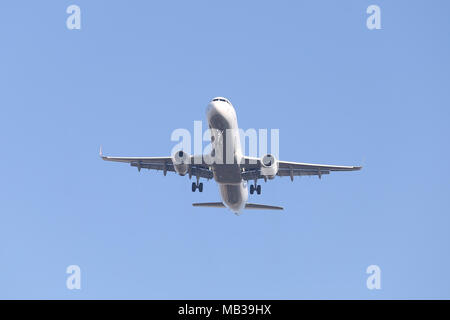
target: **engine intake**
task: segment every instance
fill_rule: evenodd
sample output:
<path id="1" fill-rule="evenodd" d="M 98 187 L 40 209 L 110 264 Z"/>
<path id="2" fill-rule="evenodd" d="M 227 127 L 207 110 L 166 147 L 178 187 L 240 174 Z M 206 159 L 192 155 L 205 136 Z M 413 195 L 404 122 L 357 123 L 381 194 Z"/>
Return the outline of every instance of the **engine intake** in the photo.
<path id="1" fill-rule="evenodd" d="M 180 150 L 173 155 L 172 160 L 174 167 L 175 170 L 179 175 L 184 176 L 188 171 L 188 166 L 190 162 L 190 155 L 185 152 L 181 150 Z"/>
<path id="2" fill-rule="evenodd" d="M 268 155 L 264 155 L 261 159 L 261 175 L 262 175 L 270 179 L 273 179 L 276 175 L 278 171 L 278 167 L 279 168 L 277 159 L 272 155 L 270 154 L 266 154 Z"/>

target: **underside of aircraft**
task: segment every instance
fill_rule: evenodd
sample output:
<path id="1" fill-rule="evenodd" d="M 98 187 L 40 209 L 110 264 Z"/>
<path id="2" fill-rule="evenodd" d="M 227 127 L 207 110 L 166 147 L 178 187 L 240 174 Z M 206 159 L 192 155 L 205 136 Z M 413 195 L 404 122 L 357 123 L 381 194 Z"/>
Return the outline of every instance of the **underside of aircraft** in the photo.
<path id="1" fill-rule="evenodd" d="M 207 108 L 207 116 L 209 125 L 213 130 L 211 135 L 212 153 L 205 155 L 190 155 L 182 150 L 177 151 L 174 155 L 166 157 L 118 157 L 104 156 L 100 147 L 100 155 L 103 160 L 128 163 L 138 169 L 161 170 L 165 175 L 169 172 L 174 172 L 182 176 L 195 177 L 197 181 L 192 183 L 192 191 L 203 192 L 203 184 L 199 179 L 214 179 L 218 184 L 223 202 L 193 203 L 194 207 L 219 208 L 228 208 L 238 215 L 242 210 L 253 209 L 280 210 L 284 208 L 277 206 L 248 203 L 247 181 L 253 182 L 250 186 L 250 194 L 256 193 L 261 195 L 261 186 L 257 180 L 271 180 L 277 177 L 289 176 L 292 182 L 296 176 L 316 176 L 321 177 L 333 171 L 353 171 L 360 170 L 362 166 L 342 166 L 280 161 L 270 154 L 266 154 L 260 158 L 249 157 L 242 155 L 235 110 L 227 98 L 218 97 L 211 100 Z"/>

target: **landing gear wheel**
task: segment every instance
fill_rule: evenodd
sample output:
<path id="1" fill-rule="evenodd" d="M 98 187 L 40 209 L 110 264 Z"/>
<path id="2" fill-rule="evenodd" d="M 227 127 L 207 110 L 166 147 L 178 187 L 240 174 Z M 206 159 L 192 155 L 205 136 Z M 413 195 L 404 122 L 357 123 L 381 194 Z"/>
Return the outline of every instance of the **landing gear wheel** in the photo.
<path id="1" fill-rule="evenodd" d="M 261 193 L 261 185 L 258 185 L 256 189 L 258 195 L 262 194 Z"/>
<path id="2" fill-rule="evenodd" d="M 255 190 L 254 185 L 250 185 L 250 194 L 253 194 Z"/>
<path id="3" fill-rule="evenodd" d="M 195 192 L 197 187 L 196 183 L 193 182 L 192 185 L 192 192 Z"/>
<path id="4" fill-rule="evenodd" d="M 202 192 L 203 190 L 203 183 L 200 183 L 198 186 L 199 192 Z"/>

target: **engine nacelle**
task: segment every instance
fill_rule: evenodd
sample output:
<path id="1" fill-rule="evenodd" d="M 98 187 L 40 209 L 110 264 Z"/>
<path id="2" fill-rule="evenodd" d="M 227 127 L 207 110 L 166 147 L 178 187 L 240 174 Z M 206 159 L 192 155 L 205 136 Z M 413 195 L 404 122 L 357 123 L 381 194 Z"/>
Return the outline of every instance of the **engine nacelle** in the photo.
<path id="1" fill-rule="evenodd" d="M 181 150 L 180 150 L 173 155 L 172 160 L 174 167 L 175 171 L 180 175 L 183 176 L 188 172 L 188 166 L 190 163 L 190 155 L 185 152 Z"/>
<path id="2" fill-rule="evenodd" d="M 270 154 L 265 154 L 261 159 L 261 175 L 262 175 L 270 179 L 273 179 L 276 175 L 278 171 L 278 167 L 279 168 L 277 159 L 272 155 Z"/>

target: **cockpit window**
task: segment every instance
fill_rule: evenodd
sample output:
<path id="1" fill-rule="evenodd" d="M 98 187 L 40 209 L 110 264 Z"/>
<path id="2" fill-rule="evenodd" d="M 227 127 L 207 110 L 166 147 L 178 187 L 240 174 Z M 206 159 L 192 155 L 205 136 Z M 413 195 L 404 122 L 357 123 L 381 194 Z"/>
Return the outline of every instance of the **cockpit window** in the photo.
<path id="1" fill-rule="evenodd" d="M 211 101 L 220 101 L 225 102 L 231 105 L 231 104 L 227 99 L 219 98 L 215 98 Z"/>

